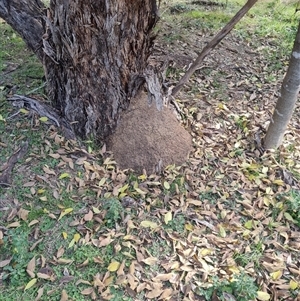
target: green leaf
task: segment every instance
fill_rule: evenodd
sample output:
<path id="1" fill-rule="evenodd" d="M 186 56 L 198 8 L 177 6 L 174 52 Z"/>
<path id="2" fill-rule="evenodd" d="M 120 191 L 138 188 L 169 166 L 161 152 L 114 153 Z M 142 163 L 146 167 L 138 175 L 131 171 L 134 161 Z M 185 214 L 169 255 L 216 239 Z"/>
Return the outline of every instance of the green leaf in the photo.
<path id="1" fill-rule="evenodd" d="M 73 208 L 67 208 L 63 210 L 60 215 L 58 219 L 59 220 L 64 216 L 73 211 Z"/>
<path id="2" fill-rule="evenodd" d="M 158 227 L 158 225 L 154 222 L 146 220 L 144 221 L 142 221 L 140 225 L 145 228 L 149 228 L 154 229 Z"/>
<path id="3" fill-rule="evenodd" d="M 261 291 L 257 291 L 257 299 L 262 301 L 266 301 L 270 300 L 270 295 L 268 293 Z"/>
<path id="4" fill-rule="evenodd" d="M 21 107 L 20 112 L 24 114 L 28 114 L 29 112 L 29 111 L 23 108 L 22 109 Z"/>
<path id="5" fill-rule="evenodd" d="M 164 215 L 164 220 L 165 224 L 168 224 L 172 219 L 172 212 L 170 211 L 168 212 Z"/>
<path id="6" fill-rule="evenodd" d="M 34 278 L 28 282 L 24 289 L 24 291 L 31 288 L 32 286 L 36 284 L 37 280 L 37 278 Z"/>
<path id="7" fill-rule="evenodd" d="M 44 116 L 42 117 L 41 117 L 38 119 L 42 122 L 47 122 L 48 121 L 48 117 Z"/>
<path id="8" fill-rule="evenodd" d="M 164 185 L 163 183 L 165 189 L 168 190 L 170 189 L 170 184 L 166 181 L 164 181 Z"/>
<path id="9" fill-rule="evenodd" d="M 244 225 L 245 228 L 251 230 L 253 226 L 252 221 L 253 220 L 248 220 L 250 221 L 247 221 Z"/>
<path id="10" fill-rule="evenodd" d="M 69 173 L 62 173 L 59 177 L 59 179 L 63 179 L 69 177 L 70 177 Z"/>
<path id="11" fill-rule="evenodd" d="M 295 222 L 293 218 L 288 212 L 284 212 L 284 217 L 289 221 L 290 221 L 294 223 Z"/>

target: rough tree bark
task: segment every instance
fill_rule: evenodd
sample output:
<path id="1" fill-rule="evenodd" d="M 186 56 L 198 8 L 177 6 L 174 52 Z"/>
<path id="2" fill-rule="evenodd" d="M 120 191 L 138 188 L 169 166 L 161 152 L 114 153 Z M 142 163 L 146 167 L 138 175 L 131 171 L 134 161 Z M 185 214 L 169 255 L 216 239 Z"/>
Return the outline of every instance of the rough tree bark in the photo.
<path id="1" fill-rule="evenodd" d="M 0 0 L 0 17 L 7 21 L 24 39 L 29 47 L 34 51 L 42 62 L 44 66 L 48 90 L 48 96 L 54 106 L 72 125 L 78 135 L 82 137 L 92 137 L 98 140 L 102 140 L 111 134 L 117 125 L 120 112 L 128 107 L 130 99 L 136 95 L 142 84 L 150 77 L 146 70 L 147 66 L 147 59 L 150 54 L 152 39 L 150 32 L 157 20 L 157 9 L 156 0 L 105 0 L 101 1 L 87 0 L 50 0 L 50 9 L 46 9 L 41 0 Z"/>
<path id="2" fill-rule="evenodd" d="M 43 62 L 44 53 L 42 47 L 42 37 L 45 31 L 44 30 L 45 22 L 44 17 L 46 13 L 46 9 L 44 4 L 39 0 L 23 1 L 25 0 L 0 0 L 0 17 L 6 21 L 10 25 L 20 34 L 27 45 L 37 56 Z"/>
<path id="3" fill-rule="evenodd" d="M 299 92 L 300 88 L 300 22 L 295 40 L 293 48 L 291 57 L 289 62 L 289 66 L 281 87 L 280 97 L 279 97 L 269 126 L 264 140 L 264 147 L 267 149 L 274 149 L 281 145 L 284 135 L 285 131 L 290 120 L 292 116 Z"/>

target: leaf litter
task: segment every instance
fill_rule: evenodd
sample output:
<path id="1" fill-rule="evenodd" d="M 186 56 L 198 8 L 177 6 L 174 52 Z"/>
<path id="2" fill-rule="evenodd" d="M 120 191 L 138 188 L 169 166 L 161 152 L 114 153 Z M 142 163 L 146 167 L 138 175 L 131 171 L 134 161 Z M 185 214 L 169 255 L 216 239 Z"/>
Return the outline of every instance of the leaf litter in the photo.
<path id="1" fill-rule="evenodd" d="M 297 106 L 283 145 L 278 152 L 262 152 L 260 138 L 264 132 L 273 106 L 277 98 L 282 70 L 273 75 L 277 80 L 269 81 L 268 60 L 260 53 L 252 51 L 253 45 L 243 43 L 231 34 L 205 63 L 202 69 L 195 75 L 192 83 L 176 100 L 175 109 L 192 135 L 195 151 L 184 166 L 168 166 L 161 175 L 136 175 L 128 170 L 120 170 L 110 153 L 105 149 L 89 152 L 74 142 L 68 141 L 52 126 L 42 135 L 43 143 L 40 148 L 35 147 L 18 168 L 27 175 L 20 184 L 26 193 L 11 200 L 8 193 L 1 197 L 1 209 L 4 213 L 0 233 L 0 246 L 12 243 L 11 230 L 25 226 L 29 228 L 27 251 L 30 255 L 24 267 L 28 282 L 18 283 L 19 289 L 26 291 L 34 290 L 35 301 L 58 294 L 61 301 L 73 299 L 67 285 L 74 284 L 84 300 L 115 300 L 117 292 L 134 300 L 249 300 L 233 286 L 244 274 L 255 282 L 255 300 L 298 300 L 300 283 L 300 247 L 299 224 L 300 195 L 298 182 L 300 173 L 297 117 L 300 110 Z M 11 253 L 0 253 L 0 285 L 9 285 L 9 268 L 17 265 L 18 259 Z M 186 36 L 184 44 L 180 39 L 166 46 L 175 63 L 175 53 L 192 51 L 194 33 Z M 290 207 L 292 192 L 299 206 Z M 41 126 L 39 122 L 38 117 L 34 120 L 35 128 Z M 236 55 L 235 46 L 239 48 L 240 56 Z M 42 225 L 46 218 L 50 226 Z M 35 165 L 39 167 L 38 171 L 32 170 Z M 264 41 L 256 41 L 265 47 Z M 164 55 L 160 48 L 156 52 Z M 205 68 L 211 72 L 202 73 Z M 43 159 L 50 159 L 44 165 Z M 170 73 L 168 80 L 173 81 Z M 33 214 L 34 208 L 39 214 Z"/>

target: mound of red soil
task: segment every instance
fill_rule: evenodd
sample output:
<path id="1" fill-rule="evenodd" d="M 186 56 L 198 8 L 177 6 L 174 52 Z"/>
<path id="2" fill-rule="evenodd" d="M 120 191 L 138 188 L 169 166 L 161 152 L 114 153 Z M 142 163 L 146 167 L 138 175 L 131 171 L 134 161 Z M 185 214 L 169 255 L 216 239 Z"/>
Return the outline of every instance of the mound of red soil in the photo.
<path id="1" fill-rule="evenodd" d="M 116 131 L 112 136 L 108 142 L 108 149 L 112 151 L 117 162 L 121 169 L 125 169 L 129 168 L 141 173 L 144 168 L 148 173 L 159 172 L 166 166 L 172 164 L 180 165 L 186 161 L 188 154 L 192 149 L 192 143 L 190 134 L 183 128 L 173 112 L 165 106 L 161 112 L 157 110 L 155 104 L 149 106 L 146 94 L 141 92 L 131 103 L 127 111 L 123 113 L 119 124 Z"/>

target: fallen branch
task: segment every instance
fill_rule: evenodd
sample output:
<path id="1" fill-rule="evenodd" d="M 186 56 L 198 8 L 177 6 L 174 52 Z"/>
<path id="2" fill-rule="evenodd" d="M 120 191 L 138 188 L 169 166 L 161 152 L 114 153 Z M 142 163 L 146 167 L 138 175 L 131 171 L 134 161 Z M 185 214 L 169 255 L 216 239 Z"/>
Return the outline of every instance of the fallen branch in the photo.
<path id="1" fill-rule="evenodd" d="M 221 31 L 215 35 L 215 36 L 204 48 L 200 54 L 194 62 L 180 80 L 177 85 L 173 88 L 171 96 L 175 96 L 189 80 L 193 73 L 197 70 L 204 59 L 219 43 L 234 27 L 240 20 L 250 9 L 258 0 L 248 0 L 247 2 L 237 13 Z"/>
<path id="2" fill-rule="evenodd" d="M 12 101 L 13 106 L 19 107 L 20 108 L 24 107 L 30 110 L 33 110 L 38 113 L 41 117 L 45 116 L 46 117 L 56 126 L 61 128 L 64 135 L 67 139 L 76 140 L 76 138 L 75 134 L 73 130 L 69 124 L 64 118 L 60 117 L 58 113 L 55 112 L 53 108 L 44 103 L 42 103 L 35 99 L 26 96 L 16 95 L 11 96 L 13 97 L 8 98 L 8 101 Z"/>
<path id="3" fill-rule="evenodd" d="M 11 176 L 13 169 L 15 165 L 18 161 L 20 159 L 25 155 L 28 149 L 28 141 L 24 142 L 23 146 L 18 149 L 8 160 L 0 169 L 2 172 L 0 175 L 0 186 L 3 187 L 10 186 L 12 181 Z"/>
<path id="4" fill-rule="evenodd" d="M 216 6 L 223 7 L 227 6 L 227 2 L 226 0 L 226 4 L 213 1 L 201 0 L 194 0 L 196 1 L 192 1 L 191 4 L 201 5 L 206 6 Z"/>

